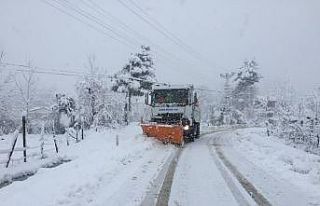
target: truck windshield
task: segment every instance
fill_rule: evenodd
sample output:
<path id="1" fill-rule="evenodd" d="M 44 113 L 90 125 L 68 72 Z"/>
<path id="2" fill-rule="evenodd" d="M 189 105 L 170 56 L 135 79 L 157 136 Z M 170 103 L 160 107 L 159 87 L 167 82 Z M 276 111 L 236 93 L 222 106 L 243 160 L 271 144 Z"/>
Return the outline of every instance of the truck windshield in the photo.
<path id="1" fill-rule="evenodd" d="M 153 95 L 153 103 L 157 104 L 170 103 L 182 104 L 184 105 L 188 104 L 188 90 L 186 89 L 164 89 L 162 90 L 154 90 Z"/>

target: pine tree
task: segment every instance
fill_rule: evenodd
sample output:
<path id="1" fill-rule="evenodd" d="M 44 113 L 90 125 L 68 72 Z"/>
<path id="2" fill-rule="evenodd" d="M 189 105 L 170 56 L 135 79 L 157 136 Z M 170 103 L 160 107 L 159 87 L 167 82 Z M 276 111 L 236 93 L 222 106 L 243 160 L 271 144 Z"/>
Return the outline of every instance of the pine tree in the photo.
<path id="1" fill-rule="evenodd" d="M 239 68 L 235 79 L 234 80 L 237 84 L 233 92 L 234 101 L 234 106 L 241 111 L 248 108 L 253 106 L 254 99 L 256 94 L 256 91 L 255 84 L 259 82 L 261 78 L 261 77 L 257 70 L 258 70 L 259 66 L 254 60 L 250 60 L 252 61 L 245 61 L 243 66 Z"/>
<path id="2" fill-rule="evenodd" d="M 133 96 L 142 96 L 145 91 L 151 90 L 152 84 L 151 82 L 155 81 L 155 75 L 153 65 L 153 61 L 150 52 L 151 51 L 149 46 L 141 46 L 141 51 L 135 54 L 129 59 L 129 63 L 124 66 L 122 70 L 114 75 L 115 80 L 115 84 L 113 85 L 112 90 L 118 92 L 129 92 Z"/>
<path id="3" fill-rule="evenodd" d="M 126 97 L 127 101 L 124 108 L 125 114 L 124 121 L 128 124 L 129 120 L 128 119 L 128 112 L 131 111 L 131 96 L 142 96 L 146 91 L 150 91 L 152 87 L 152 84 L 155 80 L 155 75 L 153 65 L 153 61 L 152 57 L 150 53 L 151 51 L 149 46 L 141 46 L 141 51 L 137 53 L 132 55 L 127 64 L 123 67 L 121 71 L 120 71 L 114 75 L 115 81 L 114 85 L 112 86 L 112 90 L 116 92 L 122 92 L 126 93 Z"/>

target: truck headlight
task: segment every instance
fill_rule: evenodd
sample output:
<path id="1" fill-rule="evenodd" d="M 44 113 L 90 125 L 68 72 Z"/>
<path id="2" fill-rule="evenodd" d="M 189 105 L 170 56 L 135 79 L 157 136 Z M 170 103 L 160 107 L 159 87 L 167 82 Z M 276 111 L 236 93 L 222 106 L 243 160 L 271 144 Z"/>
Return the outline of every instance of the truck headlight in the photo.
<path id="1" fill-rule="evenodd" d="M 182 128 L 185 130 L 189 130 L 190 126 L 189 128 L 189 125 L 186 125 Z"/>

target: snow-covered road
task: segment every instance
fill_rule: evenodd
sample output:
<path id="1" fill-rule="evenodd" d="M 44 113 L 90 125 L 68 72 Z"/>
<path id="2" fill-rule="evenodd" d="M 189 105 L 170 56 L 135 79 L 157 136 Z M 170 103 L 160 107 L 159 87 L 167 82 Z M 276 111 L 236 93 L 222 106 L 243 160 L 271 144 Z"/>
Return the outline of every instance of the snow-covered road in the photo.
<path id="1" fill-rule="evenodd" d="M 267 137 L 263 129 L 250 128 L 226 132 L 216 133 L 212 135 L 212 146 L 220 155 L 220 159 L 226 159 L 228 163 L 232 164 L 235 175 L 239 171 L 242 179 L 244 178 L 253 185 L 258 192 L 264 196 L 271 205 L 287 206 L 288 205 L 320 205 L 320 157 L 292 147 L 286 144 L 276 137 Z"/>
<path id="2" fill-rule="evenodd" d="M 205 135 L 200 139 L 194 143 L 186 145 L 178 162 L 171 190 L 169 205 L 271 205 L 281 205 L 285 206 L 290 205 L 320 205 L 320 157 L 305 152 L 287 145 L 276 137 L 266 137 L 264 129 L 252 129 L 232 129 Z"/>
<path id="3" fill-rule="evenodd" d="M 171 145 L 165 145 L 153 139 L 142 136 L 138 125 L 132 125 L 126 128 L 115 131 L 92 132 L 85 140 L 72 146 L 63 155 L 72 160 L 55 168 L 41 168 L 37 170 L 36 174 L 21 182 L 17 181 L 0 189 L 0 206 L 39 205 L 43 206 L 64 205 L 68 206 L 83 205 L 95 206 L 116 205 L 141 205 L 145 206 L 154 205 L 164 205 L 179 206 L 196 205 L 200 206 L 213 205 L 291 205 L 320 205 L 320 157 L 286 145 L 275 137 L 266 138 L 261 129 L 224 129 L 224 131 L 207 131 L 201 138 L 181 148 Z M 118 134 L 121 145 L 116 146 L 115 138 Z"/>
<path id="4" fill-rule="evenodd" d="M 169 202 L 169 205 L 211 205 L 209 204 L 230 206 L 237 205 L 248 205 L 253 204 L 249 197 L 219 161 L 214 151 L 211 150 L 209 146 L 209 141 L 212 137 L 212 135 L 206 135 L 194 143 L 186 145 L 179 160 L 171 190 L 171 194 Z"/>

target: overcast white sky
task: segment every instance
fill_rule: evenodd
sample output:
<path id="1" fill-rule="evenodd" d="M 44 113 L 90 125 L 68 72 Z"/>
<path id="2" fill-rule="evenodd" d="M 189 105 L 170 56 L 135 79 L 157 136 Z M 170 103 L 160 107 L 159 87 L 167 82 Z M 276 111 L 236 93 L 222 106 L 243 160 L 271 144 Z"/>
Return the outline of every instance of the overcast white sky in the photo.
<path id="1" fill-rule="evenodd" d="M 135 0 L 141 7 L 169 30 L 202 55 L 204 60 L 200 61 L 182 50 L 154 29 L 139 19 L 116 0 L 92 0 L 111 13 L 139 33 L 147 37 L 152 42 L 151 47 L 155 52 L 155 64 L 157 71 L 158 79 L 165 82 L 186 83 L 193 83 L 197 85 L 205 85 L 211 88 L 215 88 L 222 84 L 218 74 L 240 66 L 245 58 L 254 58 L 260 65 L 264 86 L 288 80 L 300 91 L 309 90 L 320 86 L 320 20 L 320 1 L 316 0 L 186 0 Z M 137 43 L 131 49 L 62 13 L 46 4 L 41 0 L 0 0 L 0 50 L 5 50 L 7 62 L 24 63 L 29 59 L 37 66 L 42 67 L 68 69 L 83 68 L 88 55 L 95 55 L 99 66 L 106 68 L 107 72 L 111 74 L 120 69 L 126 62 L 131 52 L 135 52 L 138 47 Z M 41 75 L 40 79 L 49 86 L 55 86 L 60 90 L 65 86 L 69 92 L 73 89 L 75 80 L 58 76 L 49 76 Z M 98 17 L 119 32 L 133 39 L 138 39 L 132 32 L 119 29 L 119 24 L 103 16 Z M 154 44 L 161 45 L 161 48 L 175 55 L 175 58 L 164 58 L 157 53 L 164 53 Z M 78 0 L 68 0 L 93 14 L 95 13 Z M 147 40 L 137 40 L 141 43 L 150 44 Z M 47 0 L 55 4 L 54 0 Z M 127 2 L 130 0 L 121 0 Z"/>

